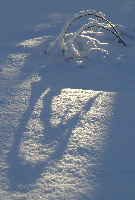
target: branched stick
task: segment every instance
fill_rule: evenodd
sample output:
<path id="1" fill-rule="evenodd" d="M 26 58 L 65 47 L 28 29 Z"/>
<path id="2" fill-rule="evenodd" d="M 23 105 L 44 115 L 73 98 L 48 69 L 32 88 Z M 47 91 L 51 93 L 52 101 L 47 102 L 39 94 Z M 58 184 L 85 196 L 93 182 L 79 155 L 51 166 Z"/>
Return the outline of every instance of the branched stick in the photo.
<path id="1" fill-rule="evenodd" d="M 102 25 L 91 25 L 87 24 L 88 26 L 79 32 L 78 30 L 79 33 L 76 37 L 72 42 L 72 43 L 76 40 L 78 36 L 82 34 L 82 32 L 88 29 L 88 28 L 95 27 L 99 27 L 104 29 L 107 30 L 112 33 L 118 38 L 120 39 L 118 40 L 126 46 L 125 42 L 123 41 L 119 35 L 118 36 L 116 32 L 114 32 L 106 27 Z"/>
<path id="2" fill-rule="evenodd" d="M 114 32 L 106 28 L 105 29 L 110 31 L 111 32 L 116 35 L 117 39 L 118 37 L 120 41 L 121 42 L 126 46 L 125 42 L 124 42 L 117 31 L 111 23 L 111 22 L 107 20 L 107 19 L 95 12 L 91 10 L 86 12 L 89 12 L 87 13 L 84 12 L 84 16 L 82 11 L 80 14 L 80 16 L 73 18 L 69 24 L 67 26 L 65 31 L 63 30 L 61 30 L 65 32 L 64 33 L 62 39 L 62 43 L 64 43 L 64 39 L 67 32 L 69 28 L 75 20 L 77 20 L 82 17 L 89 16 L 91 15 L 97 17 L 95 18 L 99 18 L 105 21 L 106 22 L 113 28 Z M 104 15 L 103 13 L 102 15 Z M 91 13 L 92 12 L 94 13 Z"/>
<path id="3" fill-rule="evenodd" d="M 63 27 L 60 33 L 58 38 L 52 43 L 51 44 L 47 49 L 48 54 L 49 53 L 52 52 L 54 55 L 63 56 L 64 52 L 69 49 L 72 50 L 70 49 L 74 50 L 76 48 L 70 48 L 73 47 L 73 44 L 77 37 L 82 34 L 82 32 L 88 29 L 88 28 L 99 27 L 105 29 L 115 35 L 119 40 L 119 42 L 126 46 L 125 42 L 123 40 L 120 36 L 118 32 L 114 27 L 114 26 L 111 22 L 106 19 L 105 18 L 105 14 L 101 13 L 103 12 L 96 13 L 95 10 L 87 10 L 86 12 L 82 11 L 79 13 L 75 15 L 67 21 L 66 25 Z M 77 32 L 74 32 L 70 39 L 65 43 L 64 44 L 64 39 L 69 28 L 75 20 L 77 20 L 81 18 L 81 17 L 85 17 L 88 16 L 93 16 L 97 18 L 95 19 L 90 18 L 88 24 L 83 25 Z M 104 23 L 99 23 L 99 19 L 103 20 L 106 22 Z"/>

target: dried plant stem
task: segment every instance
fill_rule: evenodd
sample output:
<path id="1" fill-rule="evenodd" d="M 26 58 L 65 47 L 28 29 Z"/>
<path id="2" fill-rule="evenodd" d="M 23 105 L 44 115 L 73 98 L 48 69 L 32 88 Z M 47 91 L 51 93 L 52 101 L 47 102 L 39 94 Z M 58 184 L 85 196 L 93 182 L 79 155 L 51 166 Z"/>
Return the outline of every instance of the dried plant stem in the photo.
<path id="1" fill-rule="evenodd" d="M 105 29 L 116 35 L 117 39 L 118 38 L 120 39 L 118 40 L 126 46 L 125 42 L 124 42 L 117 31 L 111 23 L 111 22 L 106 19 L 105 18 L 100 16 L 98 13 L 93 13 L 95 14 L 91 13 L 87 13 L 86 15 L 84 11 L 84 15 L 82 15 L 82 11 L 80 15 L 80 16 L 74 18 L 67 26 L 65 32 L 64 30 L 64 34 L 62 38 L 62 42 L 64 45 L 64 39 L 67 32 L 69 28 L 72 24 L 72 23 L 82 17 L 91 16 L 89 15 L 94 16 L 97 18 L 101 18 L 100 19 L 105 21 L 106 22 L 111 26 L 114 31 L 114 32 L 107 28 L 99 26 L 97 26 Z M 87 29 L 86 27 L 85 31 Z"/>
<path id="2" fill-rule="evenodd" d="M 78 36 L 82 34 L 82 32 L 88 29 L 89 28 L 95 27 L 99 27 L 104 29 L 107 30 L 113 34 L 118 38 L 120 39 L 118 40 L 126 46 L 125 42 L 123 41 L 119 35 L 116 34 L 118 33 L 111 31 L 113 30 L 111 30 L 104 26 L 98 25 L 91 25 L 85 28 L 83 29 L 85 30 L 80 31 L 80 32 L 73 41 L 74 42 L 77 38 Z"/>

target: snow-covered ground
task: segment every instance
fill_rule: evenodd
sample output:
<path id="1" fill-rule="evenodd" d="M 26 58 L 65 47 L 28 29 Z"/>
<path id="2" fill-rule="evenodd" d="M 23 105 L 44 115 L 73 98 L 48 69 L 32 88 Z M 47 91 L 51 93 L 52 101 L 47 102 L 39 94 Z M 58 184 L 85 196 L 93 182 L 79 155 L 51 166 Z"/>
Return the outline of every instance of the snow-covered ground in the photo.
<path id="1" fill-rule="evenodd" d="M 112 1 L 100 0 L 70 0 L 66 1 L 60 0 L 51 0 L 46 2 L 45 0 L 28 0 L 20 1 L 14 0 L 10 1 L 6 0 L 0 0 L 0 101 L 0 182 L 0 199 L 6 200 L 37 199 L 54 200 L 52 199 L 97 200 L 135 200 L 135 194 L 135 72 L 135 2 L 132 0 L 116 0 Z M 101 29 L 101 25 L 106 26 L 105 20 L 94 21 L 94 16 L 88 16 L 80 18 L 72 23 L 67 32 L 64 38 L 64 52 L 61 46 L 61 39 L 66 22 L 72 22 L 71 18 L 80 11 L 85 11 L 90 9 L 95 10 L 102 18 L 104 15 L 98 12 L 104 13 L 106 19 L 110 21 L 115 28 L 119 33 L 124 43 L 119 43 L 119 38 L 108 30 Z M 88 23 L 100 24 L 100 28 L 94 27 L 94 32 L 89 28 L 84 31 L 78 36 L 82 29 L 86 28 Z M 106 28 L 114 31 L 111 27 Z"/>

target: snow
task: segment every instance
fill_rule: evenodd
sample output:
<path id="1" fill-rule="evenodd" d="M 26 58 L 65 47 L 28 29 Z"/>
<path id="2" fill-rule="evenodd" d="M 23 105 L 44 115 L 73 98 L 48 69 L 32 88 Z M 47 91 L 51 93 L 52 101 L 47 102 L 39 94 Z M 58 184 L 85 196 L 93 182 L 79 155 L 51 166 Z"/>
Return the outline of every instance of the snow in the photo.
<path id="1" fill-rule="evenodd" d="M 69 19 L 64 27 L 61 31 L 58 37 L 55 41 L 51 43 L 51 45 L 47 48 L 46 53 L 52 54 L 56 56 L 63 56 L 66 58 L 72 59 L 75 55 L 75 57 L 79 57 L 80 55 L 79 51 L 75 48 L 73 43 L 74 43 L 77 38 L 79 37 L 79 39 L 78 43 L 81 43 L 79 42 L 83 40 L 78 36 L 81 36 L 82 33 L 88 29 L 91 28 L 92 32 L 94 32 L 94 27 L 96 27 L 101 28 L 96 32 L 98 33 L 100 29 L 104 29 L 110 32 L 116 36 L 119 40 L 119 42 L 124 44 L 126 47 L 126 44 L 120 36 L 120 35 L 116 29 L 115 29 L 113 24 L 104 18 L 105 14 L 101 13 L 103 12 L 97 13 L 94 11 L 96 10 L 87 10 L 84 12 L 85 11 L 80 11 L 79 13 L 74 15 L 73 17 Z M 85 17 L 89 15 L 93 15 L 92 16 L 96 17 L 96 19 L 90 18 L 88 20 L 88 24 L 84 24 L 79 30 L 71 34 L 73 35 L 71 37 L 65 44 L 64 40 L 65 40 L 67 35 L 70 36 L 68 35 L 70 34 L 66 34 L 69 28 L 75 20 L 79 20 L 81 17 Z M 120 26 L 119 29 L 121 34 L 124 35 L 124 31 L 122 26 Z M 79 49 L 83 48 L 84 50 L 84 47 L 82 47 L 82 44 L 85 46 L 85 41 L 83 41 L 80 48 Z M 107 23 L 100 23 L 99 21 L 99 17 L 102 21 L 103 20 Z M 86 52 L 90 51 L 91 49 L 90 47 L 86 49 Z M 88 58 L 88 55 L 84 54 L 86 55 L 84 56 Z M 99 48 L 95 48 L 99 50 L 101 49 Z M 102 52 L 103 52 L 102 48 L 101 51 Z"/>
<path id="2" fill-rule="evenodd" d="M 70 0 L 66 2 L 61 0 L 39 1 L 18 1 L 14 0 L 10 3 L 6 0 L 1 0 L 0 5 L 1 27 L 0 38 L 0 118 L 0 199 L 6 200 L 19 199 L 63 199 L 120 200 L 135 199 L 135 163 L 134 159 L 135 151 L 135 122 L 135 27 L 134 23 L 135 11 L 135 4 L 133 0 L 124 0 L 108 2 L 96 0 L 92 1 Z M 106 27 L 116 34 L 109 31 L 100 27 Z M 124 44 L 119 42 L 118 33 Z M 102 20 L 105 16 L 108 21 Z M 111 22 L 112 26 L 107 22 Z"/>

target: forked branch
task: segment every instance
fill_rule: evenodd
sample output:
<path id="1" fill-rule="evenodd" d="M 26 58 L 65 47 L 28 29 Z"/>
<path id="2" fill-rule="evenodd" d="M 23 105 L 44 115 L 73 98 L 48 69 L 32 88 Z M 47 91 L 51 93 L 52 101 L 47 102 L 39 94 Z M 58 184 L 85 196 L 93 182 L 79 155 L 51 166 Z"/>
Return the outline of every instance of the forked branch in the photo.
<path id="1" fill-rule="evenodd" d="M 95 10 L 88 10 L 86 11 L 82 11 L 77 14 L 75 14 L 72 18 L 68 20 L 66 24 L 62 29 L 60 33 L 58 38 L 48 47 L 47 52 L 50 53 L 52 52 L 55 55 L 59 56 L 63 56 L 64 53 L 68 48 L 73 47 L 73 43 L 79 35 L 81 35 L 83 31 L 87 30 L 89 28 L 97 27 L 102 28 L 110 32 L 116 36 L 119 40 L 119 42 L 126 46 L 125 42 L 123 40 L 120 36 L 118 32 L 115 28 L 113 24 L 105 18 L 105 14 L 101 13 L 103 12 L 96 13 Z M 64 42 L 65 37 L 67 32 L 69 28 L 75 20 L 77 20 L 81 18 L 81 17 L 85 17 L 87 16 L 93 16 L 97 19 L 89 18 L 89 23 L 82 26 L 78 31 L 73 33 L 73 37 L 72 35 L 70 39 L 69 39 L 67 43 Z M 99 19 L 103 20 L 106 23 L 101 23 L 100 24 Z"/>
<path id="2" fill-rule="evenodd" d="M 99 18 L 102 20 L 103 20 L 108 23 L 110 27 L 113 27 L 111 28 L 115 31 L 114 32 L 109 29 L 104 27 L 104 29 L 108 30 L 112 33 L 116 35 L 117 38 L 119 38 L 119 41 L 123 43 L 126 46 L 125 42 L 122 39 L 117 31 L 111 23 L 111 22 L 104 17 L 106 15 L 101 12 L 97 13 L 93 10 L 86 10 L 88 11 L 83 12 L 85 11 L 82 11 L 75 15 L 68 21 L 66 25 L 62 30 L 60 34 L 60 38 L 62 35 L 62 43 L 64 43 L 64 39 L 67 32 L 69 28 L 75 20 L 77 20 L 82 17 L 91 16 L 95 16 L 97 19 L 96 21 L 98 22 L 98 17 Z M 99 25 L 98 27 L 100 27 Z"/>

